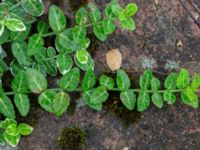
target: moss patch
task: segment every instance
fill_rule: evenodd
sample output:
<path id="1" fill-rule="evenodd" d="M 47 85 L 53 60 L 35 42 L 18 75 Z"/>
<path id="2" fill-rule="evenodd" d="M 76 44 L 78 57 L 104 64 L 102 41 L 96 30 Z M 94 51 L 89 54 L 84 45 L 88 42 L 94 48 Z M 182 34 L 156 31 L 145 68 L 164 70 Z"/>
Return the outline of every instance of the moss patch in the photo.
<path id="1" fill-rule="evenodd" d="M 84 145 L 86 142 L 86 135 L 85 131 L 84 131 L 81 129 L 77 127 L 73 127 L 71 128 L 64 128 L 61 133 L 57 140 L 57 142 L 61 148 L 63 150 L 69 150 L 67 149 L 72 150 L 72 149 L 75 150 L 82 150 L 84 146 Z"/>

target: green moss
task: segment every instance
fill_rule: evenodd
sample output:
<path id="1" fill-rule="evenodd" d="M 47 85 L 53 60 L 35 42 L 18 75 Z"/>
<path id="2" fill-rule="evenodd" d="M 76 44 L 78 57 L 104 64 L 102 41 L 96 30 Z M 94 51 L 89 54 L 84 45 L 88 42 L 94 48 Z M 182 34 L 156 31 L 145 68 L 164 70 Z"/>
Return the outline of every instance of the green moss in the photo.
<path id="1" fill-rule="evenodd" d="M 82 150 L 84 146 L 84 145 L 86 142 L 86 133 L 81 129 L 77 127 L 72 127 L 74 128 L 66 128 L 62 129 L 61 135 L 58 137 L 57 142 L 61 148 L 63 150 Z"/>

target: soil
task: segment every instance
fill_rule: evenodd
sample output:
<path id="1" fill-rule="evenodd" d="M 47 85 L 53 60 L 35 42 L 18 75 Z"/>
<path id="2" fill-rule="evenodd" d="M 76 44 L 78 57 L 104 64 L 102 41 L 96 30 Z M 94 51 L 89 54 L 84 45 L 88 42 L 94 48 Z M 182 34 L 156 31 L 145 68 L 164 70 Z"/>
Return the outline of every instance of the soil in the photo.
<path id="1" fill-rule="evenodd" d="M 16 150 L 59 150 L 60 148 L 56 141 L 64 127 L 78 127 L 85 131 L 87 136 L 84 150 L 121 150 L 127 148 L 130 150 L 200 150 L 200 109 L 195 110 L 189 107 L 184 105 L 178 100 L 174 106 L 165 105 L 161 110 L 152 105 L 148 110 L 141 114 L 137 112 L 130 112 L 124 109 L 120 103 L 117 93 L 111 93 L 109 100 L 105 105 L 103 111 L 97 112 L 87 107 L 81 107 L 73 113 L 65 113 L 62 117 L 58 118 L 43 110 L 35 103 L 30 114 L 32 118 L 23 119 L 28 122 L 33 120 L 34 132 L 29 136 L 23 137 Z M 93 39 L 89 50 L 91 53 L 95 62 L 95 71 L 98 76 L 103 73 L 113 74 L 108 67 L 106 63 L 106 52 L 111 49 L 117 49 L 122 53 L 123 59 L 121 68 L 125 69 L 133 79 L 133 85 L 137 86 L 138 77 L 144 69 L 145 65 L 151 65 L 156 75 L 161 79 L 170 71 L 167 66 L 172 66 L 172 62 L 176 66 L 185 67 L 189 69 L 192 74 L 196 72 L 200 73 L 200 30 L 182 6 L 178 0 L 159 0 L 157 5 L 154 0 L 135 0 L 139 7 L 139 11 L 135 17 L 137 28 L 135 32 L 125 31 L 118 28 L 116 32 L 110 36 L 106 42 L 100 42 L 95 39 L 93 35 L 89 35 Z M 46 0 L 44 2 L 46 6 L 46 13 L 50 4 L 55 3 L 61 6 L 69 18 L 73 19 L 74 13 L 80 3 L 84 5 L 86 1 L 74 0 L 72 5 L 68 0 L 52 2 Z M 95 0 L 95 1 L 102 11 L 110 0 Z M 80 94 L 74 93 L 71 99 L 74 103 L 78 101 Z M 124 6 L 133 0 L 118 0 Z M 200 4 L 198 0 L 193 3 Z M 74 25 L 72 20 L 69 25 Z M 36 98 L 31 101 L 37 102 Z M 70 108 L 73 112 L 74 107 Z M 175 70 L 179 67 L 174 67 Z"/>

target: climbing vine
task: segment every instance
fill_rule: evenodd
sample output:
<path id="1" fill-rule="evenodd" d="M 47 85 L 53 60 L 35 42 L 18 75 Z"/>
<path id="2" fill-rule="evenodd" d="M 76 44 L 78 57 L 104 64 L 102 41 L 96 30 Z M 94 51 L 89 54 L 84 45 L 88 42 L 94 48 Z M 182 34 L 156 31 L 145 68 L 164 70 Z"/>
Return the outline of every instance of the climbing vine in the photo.
<path id="1" fill-rule="evenodd" d="M 0 77 L 4 77 L 8 71 L 12 73 L 13 79 L 10 85 L 3 85 L 1 81 L 0 94 L 0 113 L 7 118 L 0 122 L 0 145 L 6 142 L 15 147 L 18 143 L 21 136 L 30 134 L 33 128 L 24 123 L 18 124 L 15 120 L 16 116 L 14 107 L 16 107 L 21 116 L 27 116 L 30 109 L 30 103 L 29 94 L 32 93 L 38 95 L 38 102 L 43 109 L 57 116 L 61 116 L 68 108 L 70 104 L 70 92 L 80 92 L 86 105 L 98 111 L 102 110 L 103 103 L 109 98 L 109 91 L 120 92 L 120 98 L 124 106 L 131 111 L 135 109 L 141 112 L 146 110 L 150 105 L 151 101 L 157 108 L 162 108 L 165 102 L 171 105 L 175 103 L 177 94 L 181 94 L 181 99 L 183 103 L 194 108 L 198 108 L 198 98 L 196 93 L 200 85 L 200 76 L 195 74 L 192 81 L 188 71 L 184 68 L 178 73 L 170 73 L 167 77 L 163 85 L 153 74 L 151 70 L 146 70 L 139 80 L 139 89 L 132 86 L 128 75 L 122 69 L 116 70 L 116 78 L 103 75 L 97 80 L 94 70 L 94 63 L 92 58 L 87 49 L 90 44 L 90 40 L 87 36 L 87 30 L 91 28 L 94 34 L 100 41 L 105 41 L 116 29 L 118 23 L 122 27 L 120 28 L 134 31 L 136 27 L 133 18 L 139 7 L 134 3 L 129 4 L 123 9 L 116 0 L 113 0 L 106 6 L 104 14 L 97 8 L 95 4 L 90 3 L 85 7 L 80 8 L 76 13 L 73 27 L 67 28 L 67 21 L 66 17 L 60 8 L 54 4 L 49 7 L 48 18 L 48 23 L 42 20 L 35 19 L 43 14 L 44 5 L 41 0 L 3 0 L 0 4 Z M 47 76 L 57 77 L 60 73 L 62 76 L 57 83 L 57 87 L 53 88 L 48 88 Z M 50 46 L 46 48 L 46 38 L 52 36 L 56 41 Z M 12 60 L 7 62 L 7 53 L 12 53 Z M 33 28 L 32 23 L 37 23 L 36 32 L 31 31 Z M 11 45 L 11 50 L 3 49 L 5 45 Z M 81 75 L 81 71 L 85 73 L 82 79 Z M 8 91 L 5 86 L 9 87 L 12 91 Z"/>

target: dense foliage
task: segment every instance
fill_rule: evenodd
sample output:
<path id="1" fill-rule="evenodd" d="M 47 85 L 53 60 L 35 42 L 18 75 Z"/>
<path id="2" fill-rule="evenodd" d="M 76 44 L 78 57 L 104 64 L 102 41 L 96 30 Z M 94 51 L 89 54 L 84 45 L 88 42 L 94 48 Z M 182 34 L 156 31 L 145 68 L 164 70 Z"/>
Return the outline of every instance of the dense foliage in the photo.
<path id="1" fill-rule="evenodd" d="M 131 84 L 129 77 L 124 70 L 117 70 L 115 79 L 106 75 L 102 75 L 97 82 L 94 70 L 94 63 L 91 56 L 88 52 L 87 49 L 90 44 L 90 40 L 87 36 L 87 29 L 91 28 L 96 37 L 101 41 L 105 41 L 109 35 L 115 31 L 118 21 L 122 29 L 135 30 L 135 24 L 133 18 L 138 9 L 136 4 L 132 3 L 123 8 L 118 4 L 117 0 L 113 0 L 107 6 L 105 10 L 105 15 L 103 16 L 100 10 L 91 2 L 85 7 L 80 8 L 76 13 L 75 18 L 75 26 L 70 28 L 66 28 L 67 24 L 66 17 L 60 8 L 55 5 L 50 5 L 48 16 L 48 24 L 42 20 L 37 20 L 36 17 L 43 14 L 44 5 L 41 0 L 4 0 L 0 5 L 0 46 L 0 73 L 1 79 L 6 73 L 10 71 L 14 78 L 10 86 L 1 84 L 0 101 L 0 113 L 8 119 L 0 122 L 0 143 L 8 142 L 10 145 L 15 146 L 18 144 L 21 135 L 27 135 L 31 133 L 33 128 L 26 124 L 22 123 L 18 124 L 15 120 L 16 115 L 14 107 L 16 107 L 21 116 L 27 116 L 30 109 L 30 104 L 29 93 L 38 94 L 38 102 L 43 109 L 60 117 L 66 111 L 70 104 L 70 97 L 69 93 L 74 91 L 81 92 L 84 102 L 93 109 L 97 110 L 101 110 L 104 102 L 108 99 L 109 91 L 115 91 L 120 92 L 120 98 L 125 107 L 131 111 L 135 108 L 141 112 L 145 110 L 149 107 L 151 102 L 160 109 L 166 101 L 171 106 L 176 100 L 176 93 L 181 93 L 182 102 L 194 108 L 198 108 L 198 98 L 196 94 L 200 85 L 200 76 L 196 74 L 191 82 L 189 73 L 186 69 L 182 69 L 179 73 L 171 73 L 166 79 L 163 85 L 163 90 L 161 83 L 153 74 L 151 70 L 146 70 L 139 80 L 139 88 L 135 89 Z M 62 75 L 55 88 L 49 88 L 46 76 L 57 76 L 58 74 Z M 4 51 L 3 46 L 7 44 L 11 44 L 11 52 L 13 57 L 11 62 L 5 62 L 9 50 Z M 45 48 L 45 38 L 50 36 L 55 37 L 55 43 L 50 47 Z M 31 32 L 33 22 L 37 22 L 37 33 Z M 13 91 L 4 90 L 5 86 L 9 86 Z M 83 78 L 81 76 L 81 71 L 85 72 Z M 15 96 L 12 100 L 10 96 Z"/>

